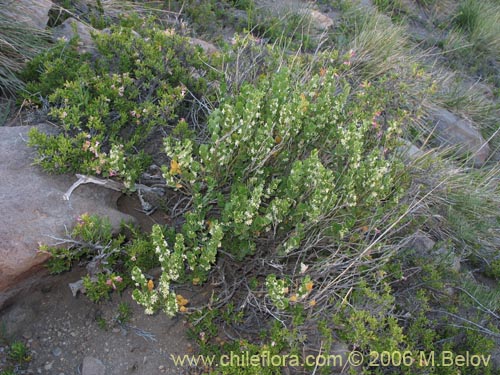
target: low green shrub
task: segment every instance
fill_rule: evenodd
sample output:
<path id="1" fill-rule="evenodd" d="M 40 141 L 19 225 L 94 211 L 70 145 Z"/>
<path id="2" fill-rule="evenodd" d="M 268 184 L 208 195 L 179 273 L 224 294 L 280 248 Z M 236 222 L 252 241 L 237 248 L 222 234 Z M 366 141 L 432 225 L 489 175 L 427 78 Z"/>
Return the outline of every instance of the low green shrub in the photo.
<path id="1" fill-rule="evenodd" d="M 101 33 L 94 36 L 99 58 L 76 54 L 76 40 L 68 44 L 62 44 L 34 60 L 25 72 L 29 90 L 34 95 L 40 95 L 47 98 L 51 109 L 49 115 L 61 127 L 58 135 L 48 135 L 33 129 L 30 133 L 30 144 L 37 147 L 38 155 L 36 162 L 47 170 L 53 172 L 66 172 L 75 171 L 107 177 L 119 176 L 129 189 L 133 189 L 134 182 L 149 160 L 141 149 L 147 138 L 155 128 L 174 126 L 181 117 L 187 117 L 190 113 L 186 102 L 189 97 L 199 98 L 208 93 L 207 84 L 210 74 L 205 78 L 207 57 L 172 30 L 163 30 L 146 21 L 128 18 L 120 25 L 112 27 L 110 33 Z"/>
<path id="2" fill-rule="evenodd" d="M 89 272 L 82 280 L 85 293 L 91 301 L 96 302 L 108 297 L 113 291 L 120 292 L 131 284 L 132 268 L 139 266 L 148 270 L 158 266 L 158 262 L 154 256 L 154 247 L 148 236 L 129 226 L 124 226 L 119 234 L 114 234 L 108 219 L 93 215 L 84 214 L 79 217 L 75 226 L 67 238 L 58 239 L 62 246 L 52 247 L 43 244 L 39 250 L 49 253 L 51 257 L 46 265 L 52 273 L 59 273 L 69 270 L 77 260 L 84 264 L 92 263 L 92 267 L 87 267 Z"/>
<path id="3" fill-rule="evenodd" d="M 341 243 L 350 230 L 368 217 L 372 219 L 377 207 L 388 206 L 397 201 L 398 187 L 394 184 L 401 167 L 390 156 L 391 149 L 397 144 L 398 126 L 392 121 L 384 128 L 377 122 L 382 98 L 374 95 L 370 88 L 353 95 L 355 99 L 350 101 L 350 87 L 333 69 L 323 70 L 301 81 L 293 70 L 285 69 L 273 75 L 271 80 L 261 79 L 256 85 L 248 84 L 242 86 L 238 96 L 224 99 L 208 118 L 209 142 L 200 144 L 170 136 L 165 139 L 165 151 L 171 163 L 161 168 L 168 187 L 190 197 L 193 203 L 176 237 L 165 238 L 159 227 L 153 228 L 153 240 L 164 271 L 157 291 L 164 290 L 164 294 L 153 293 L 139 269 L 134 269 L 134 278 L 139 287 L 134 296 L 151 312 L 162 305 L 167 306 L 169 314 L 176 310 L 168 287 L 170 282 L 182 277 L 186 265 L 192 279 L 204 280 L 215 262 L 219 246 L 239 261 L 255 254 L 261 241 L 273 244 L 264 251 L 269 258 L 312 252 L 320 259 L 328 254 L 319 244 L 306 240 L 311 233 L 322 234 L 325 248 L 331 243 Z M 270 296 L 275 301 L 279 296 Z"/>
<path id="4" fill-rule="evenodd" d="M 29 353 L 29 349 L 27 348 L 26 344 L 21 341 L 16 341 L 11 344 L 9 348 L 8 355 L 9 359 L 19 364 L 23 364 L 23 363 L 31 361 L 31 357 Z"/>

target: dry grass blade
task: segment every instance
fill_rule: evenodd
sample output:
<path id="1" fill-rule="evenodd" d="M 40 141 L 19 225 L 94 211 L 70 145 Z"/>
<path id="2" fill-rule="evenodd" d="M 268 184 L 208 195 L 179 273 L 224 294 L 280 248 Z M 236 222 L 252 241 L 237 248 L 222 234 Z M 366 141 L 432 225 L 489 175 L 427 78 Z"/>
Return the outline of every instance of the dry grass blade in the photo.
<path id="1" fill-rule="evenodd" d="M 23 67 L 25 62 L 43 50 L 47 45 L 47 39 L 48 33 L 44 31 L 13 19 L 9 14 L 6 6 L 0 7 L 0 93 L 5 96 L 12 95 L 17 91 L 23 87 L 23 83 L 16 75 Z"/>
<path id="2" fill-rule="evenodd" d="M 349 46 L 354 54 L 352 61 L 353 68 L 357 70 L 364 78 L 369 79 L 382 75 L 392 70 L 397 70 L 403 65 L 409 66 L 414 61 L 409 52 L 407 39 L 404 27 L 392 24 L 386 16 L 375 13 L 371 15 L 354 16 L 356 24 L 355 36 Z"/>

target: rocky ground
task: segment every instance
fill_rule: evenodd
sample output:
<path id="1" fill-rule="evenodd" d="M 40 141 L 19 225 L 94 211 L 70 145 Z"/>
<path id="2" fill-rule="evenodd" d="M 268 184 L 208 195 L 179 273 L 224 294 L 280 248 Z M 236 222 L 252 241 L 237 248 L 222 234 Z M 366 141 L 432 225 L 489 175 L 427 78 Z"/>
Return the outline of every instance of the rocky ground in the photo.
<path id="1" fill-rule="evenodd" d="M 110 300 L 97 304 L 92 303 L 84 296 L 73 297 L 68 283 L 78 280 L 82 274 L 80 268 L 60 276 L 45 279 L 45 286 L 33 290 L 17 299 L 15 303 L 1 312 L 2 331 L 0 345 L 0 370 L 5 369 L 7 361 L 7 352 L 6 341 L 12 338 L 23 341 L 28 348 L 31 359 L 25 366 L 24 374 L 81 374 L 85 375 L 160 374 L 181 374 L 188 370 L 174 366 L 170 356 L 189 354 L 193 352 L 190 341 L 186 338 L 186 323 L 183 316 L 171 319 L 164 315 L 146 316 L 138 305 L 131 299 L 130 294 L 126 292 L 121 296 L 114 294 Z M 118 321 L 120 304 L 130 307 L 131 317 L 121 325 Z M 203 291 L 180 290 L 186 297 L 196 299 L 206 299 L 207 295 Z"/>

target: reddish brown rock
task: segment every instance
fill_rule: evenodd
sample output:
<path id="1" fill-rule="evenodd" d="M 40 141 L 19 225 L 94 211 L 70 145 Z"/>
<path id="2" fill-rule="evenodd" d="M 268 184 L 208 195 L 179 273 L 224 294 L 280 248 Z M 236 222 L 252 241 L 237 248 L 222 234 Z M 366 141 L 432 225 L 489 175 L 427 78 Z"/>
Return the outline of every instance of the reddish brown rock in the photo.
<path id="1" fill-rule="evenodd" d="M 39 243 L 53 244 L 57 242 L 49 236 L 62 237 L 66 236 L 66 229 L 71 230 L 78 216 L 84 213 L 96 214 L 109 217 L 114 228 L 118 228 L 122 220 L 133 221 L 131 217 L 116 210 L 116 202 L 121 193 L 94 185 L 83 185 L 74 191 L 69 201 L 63 200 L 63 195 L 77 178 L 70 175 L 49 175 L 37 167 L 32 165 L 34 151 L 26 145 L 28 127 L 0 127 L 0 290 L 0 308 L 10 298 L 18 292 L 29 287 L 35 280 L 48 256 L 38 252 Z M 48 130 L 48 125 L 40 127 Z"/>

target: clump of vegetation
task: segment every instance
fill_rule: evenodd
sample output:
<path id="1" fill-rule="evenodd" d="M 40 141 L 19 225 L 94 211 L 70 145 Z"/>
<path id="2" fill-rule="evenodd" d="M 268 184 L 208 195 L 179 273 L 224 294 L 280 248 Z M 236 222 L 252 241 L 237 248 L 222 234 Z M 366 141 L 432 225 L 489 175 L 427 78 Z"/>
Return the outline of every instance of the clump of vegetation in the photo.
<path id="1" fill-rule="evenodd" d="M 495 1 L 478 1 L 464 0 L 459 2 L 458 6 L 454 14 L 449 17 L 449 23 L 453 26 L 443 44 L 447 59 L 453 68 L 465 71 L 476 79 L 486 80 L 491 83 L 497 88 L 500 84 L 498 80 L 498 65 L 500 62 L 498 58 L 500 49 L 500 6 Z"/>
<path id="2" fill-rule="evenodd" d="M 29 349 L 24 342 L 20 341 L 12 341 L 8 346 L 6 352 L 6 359 L 2 360 L 2 364 L 6 366 L 0 369 L 0 375 L 11 375 L 20 374 L 25 372 L 27 366 L 31 360 L 31 355 Z"/>
<path id="3" fill-rule="evenodd" d="M 59 173 L 73 171 L 110 177 L 119 176 L 130 190 L 134 188 L 133 184 L 150 160 L 141 149 L 148 136 L 154 129 L 174 127 L 183 116 L 188 117 L 190 113 L 186 103 L 192 99 L 201 100 L 204 95 L 208 95 L 207 84 L 210 74 L 206 69 L 207 58 L 198 49 L 191 47 L 186 39 L 176 35 L 175 30 L 163 30 L 151 25 L 143 25 L 141 20 L 128 18 L 120 25 L 114 26 L 109 34 L 105 33 L 96 35 L 95 41 L 99 56 L 97 60 L 88 55 L 78 55 L 75 51 L 75 43 L 63 44 L 32 61 L 25 74 L 30 92 L 48 99 L 51 109 L 49 116 L 60 125 L 60 134 L 48 135 L 33 129 L 30 133 L 30 145 L 36 145 L 39 157 L 35 160 L 46 170 Z"/>
<path id="4" fill-rule="evenodd" d="M 467 33 L 475 48 L 478 51 L 484 50 L 489 52 L 493 55 L 497 55 L 500 50 L 500 36 L 499 38 L 500 28 L 499 24 L 500 18 L 500 7 L 495 2 L 485 1 L 480 2 L 468 0 L 460 1 L 454 21 L 459 28 Z"/>
<path id="5" fill-rule="evenodd" d="M 121 232 L 117 234 L 113 233 L 109 220 L 95 215 L 82 214 L 78 219 L 77 223 L 67 238 L 55 238 L 59 246 L 52 246 L 42 245 L 40 250 L 49 253 L 51 257 L 48 262 L 47 266 L 52 273 L 59 273 L 69 270 L 77 260 L 87 266 L 88 274 L 82 280 L 86 296 L 94 303 L 108 297 L 113 291 L 122 292 L 131 283 L 131 272 L 134 267 L 140 266 L 149 270 L 158 264 L 153 255 L 154 249 L 151 241 L 133 227 L 124 225 Z"/>

